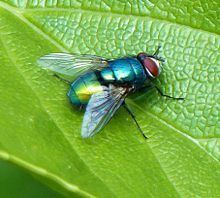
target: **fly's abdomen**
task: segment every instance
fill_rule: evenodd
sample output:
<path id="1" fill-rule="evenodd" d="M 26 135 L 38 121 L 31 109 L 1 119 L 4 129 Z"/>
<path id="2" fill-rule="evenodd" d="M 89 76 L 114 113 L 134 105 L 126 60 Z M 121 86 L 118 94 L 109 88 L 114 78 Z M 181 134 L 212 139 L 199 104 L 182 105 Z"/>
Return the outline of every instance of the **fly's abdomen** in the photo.
<path id="1" fill-rule="evenodd" d="M 87 104 L 92 94 L 102 91 L 102 87 L 97 78 L 95 73 L 93 71 L 82 76 L 77 79 L 72 83 L 71 88 L 68 94 L 68 95 L 70 99 L 71 103 L 78 106 Z"/>

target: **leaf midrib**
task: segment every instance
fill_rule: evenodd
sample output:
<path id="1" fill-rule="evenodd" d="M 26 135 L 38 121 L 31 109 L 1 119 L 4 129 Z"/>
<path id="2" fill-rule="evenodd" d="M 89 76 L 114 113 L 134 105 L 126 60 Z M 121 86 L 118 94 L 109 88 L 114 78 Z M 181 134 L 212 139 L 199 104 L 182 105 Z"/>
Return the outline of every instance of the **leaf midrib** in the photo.
<path id="1" fill-rule="evenodd" d="M 39 34 L 44 38 L 49 41 L 56 47 L 63 51 L 63 52 L 67 52 L 69 51 L 60 44 L 46 34 L 32 23 L 27 19 L 20 13 L 18 8 L 13 7 L 3 2 L 0 2 L 0 7 L 1 7 L 8 11 L 12 14 L 19 18 L 22 21 L 26 24 L 32 29 Z"/>
<path id="2" fill-rule="evenodd" d="M 32 91 L 38 100 L 40 105 L 44 111 L 51 119 L 55 126 L 60 130 L 60 134 L 62 134 L 65 140 L 66 140 L 70 147 L 73 151 L 83 163 L 94 176 L 100 180 L 103 184 L 103 185 L 107 187 L 112 194 L 113 195 L 115 196 L 114 193 L 109 186 L 108 187 L 104 181 L 89 167 L 88 167 L 84 161 L 77 153 L 66 136 L 64 134 L 59 126 L 55 121 L 53 118 L 46 109 L 44 105 L 42 103 L 38 95 L 31 85 L 29 83 L 16 65 L 12 58 L 12 56 L 10 56 L 7 48 L 0 36 L 0 41 L 5 50 L 5 51 L 8 56 L 10 60 L 11 58 L 11 63 L 14 65 L 18 72 L 22 77 L 27 85 Z M 93 197 L 95 196 L 81 189 L 77 186 L 73 184 L 68 182 L 64 179 L 57 175 L 56 174 L 56 178 L 59 178 L 59 182 L 64 183 L 60 181 L 65 181 L 66 186 L 72 186 L 77 189 L 79 189 L 79 191 L 73 191 L 75 193 L 83 194 L 89 196 L 89 197 Z M 51 173 L 48 175 L 53 175 L 52 179 L 53 177 L 54 179 L 55 174 Z M 46 170 L 44 168 L 38 167 L 38 169 Z M 67 190 L 68 190 L 72 191 L 72 190 L 67 188 Z M 30 163 L 26 163 L 29 164 L 30 166 Z M 33 165 L 36 167 L 38 166 Z M 47 170 L 46 171 L 49 173 Z"/>
<path id="3" fill-rule="evenodd" d="M 10 161 L 10 162 L 15 164 L 28 170 L 38 175 L 49 178 L 50 179 L 57 182 L 57 183 L 68 191 L 77 194 L 82 195 L 88 197 L 96 197 L 86 192 L 82 190 L 77 186 L 73 184 L 68 182 L 64 179 L 57 175 L 52 173 L 45 169 L 41 167 L 37 166 L 32 163 L 27 162 L 20 158 L 8 153 L 4 151 L 0 150 L 0 159 L 2 159 L 6 161 Z"/>

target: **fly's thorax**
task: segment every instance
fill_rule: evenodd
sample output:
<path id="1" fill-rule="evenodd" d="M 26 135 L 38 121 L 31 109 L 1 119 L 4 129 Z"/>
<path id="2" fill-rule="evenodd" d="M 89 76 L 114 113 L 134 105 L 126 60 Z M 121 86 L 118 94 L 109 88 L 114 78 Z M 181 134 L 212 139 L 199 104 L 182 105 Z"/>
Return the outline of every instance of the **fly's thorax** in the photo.
<path id="1" fill-rule="evenodd" d="M 144 70 L 140 62 L 135 58 L 121 58 L 123 59 L 118 59 L 111 61 L 109 61 L 109 67 L 102 70 L 100 73 L 101 78 L 103 82 L 119 84 L 126 84 L 137 85 L 141 84 L 145 81 L 146 77 Z"/>
<path id="2" fill-rule="evenodd" d="M 78 78 L 72 83 L 71 88 L 68 94 L 69 97 L 71 102 L 75 105 L 86 105 L 91 97 L 92 94 L 97 93 L 102 91 L 102 87 L 100 83 L 97 78 L 96 74 L 93 72 L 89 72 Z"/>
<path id="3" fill-rule="evenodd" d="M 108 68 L 104 68 L 100 73 L 100 80 L 104 82 L 102 83 L 106 82 L 110 83 L 116 81 L 116 78 L 113 71 L 112 71 L 111 67 L 106 67 Z"/>
<path id="4" fill-rule="evenodd" d="M 146 80 L 147 77 L 142 65 L 136 58 L 128 58 L 128 60 L 132 68 L 135 75 L 135 82 L 136 86 L 141 87 Z"/>

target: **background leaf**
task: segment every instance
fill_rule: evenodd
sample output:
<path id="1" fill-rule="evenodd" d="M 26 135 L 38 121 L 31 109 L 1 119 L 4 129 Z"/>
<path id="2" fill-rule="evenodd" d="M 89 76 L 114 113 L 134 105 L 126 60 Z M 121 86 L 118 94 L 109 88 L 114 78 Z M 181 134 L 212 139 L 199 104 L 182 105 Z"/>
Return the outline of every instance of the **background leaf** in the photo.
<path id="1" fill-rule="evenodd" d="M 220 22 L 218 9 L 220 1 L 185 1 L 179 4 L 169 1 L 81 1 L 18 1 L 11 0 L 0 2 L 0 65 L 1 69 L 0 82 L 0 157 L 24 167 L 36 175 L 39 179 L 68 196 L 72 196 L 139 197 L 145 196 L 156 197 L 163 195 L 165 197 L 189 197 L 193 196 L 206 197 L 216 197 L 220 195 L 220 167 L 219 163 L 220 155 L 219 105 L 220 97 L 219 91 L 220 63 L 219 45 L 220 47 L 219 26 Z M 146 51 L 152 54 L 160 43 L 163 47 L 161 54 L 166 60 L 166 65 L 162 75 L 156 82 L 166 94 L 186 97 L 184 102 L 163 99 L 154 91 L 132 97 L 128 101 L 149 140 L 144 141 L 127 113 L 122 108 L 102 133 L 91 140 L 81 140 L 80 131 L 83 113 L 77 111 L 71 107 L 66 96 L 69 87 L 59 81 L 37 66 L 36 62 L 39 57 L 47 53 L 61 51 L 95 54 L 107 57 L 116 57 Z"/>

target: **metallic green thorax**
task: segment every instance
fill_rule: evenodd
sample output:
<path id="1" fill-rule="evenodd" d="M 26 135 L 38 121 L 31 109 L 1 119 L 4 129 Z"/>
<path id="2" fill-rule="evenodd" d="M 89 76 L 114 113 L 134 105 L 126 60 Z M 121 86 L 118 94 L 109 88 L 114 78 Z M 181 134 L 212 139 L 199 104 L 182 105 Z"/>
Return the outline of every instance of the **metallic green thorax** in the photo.
<path id="1" fill-rule="evenodd" d="M 135 58 L 123 58 L 121 59 L 117 59 L 109 62 L 109 66 L 100 71 L 92 72 L 87 73 L 77 79 L 72 83 L 71 88 L 68 95 L 72 103 L 76 105 L 86 105 L 88 102 L 92 94 L 102 91 L 102 85 L 110 84 L 111 83 L 116 85 L 135 86 L 138 90 L 138 88 L 142 87 L 147 78 L 143 67 L 139 61 Z"/>

